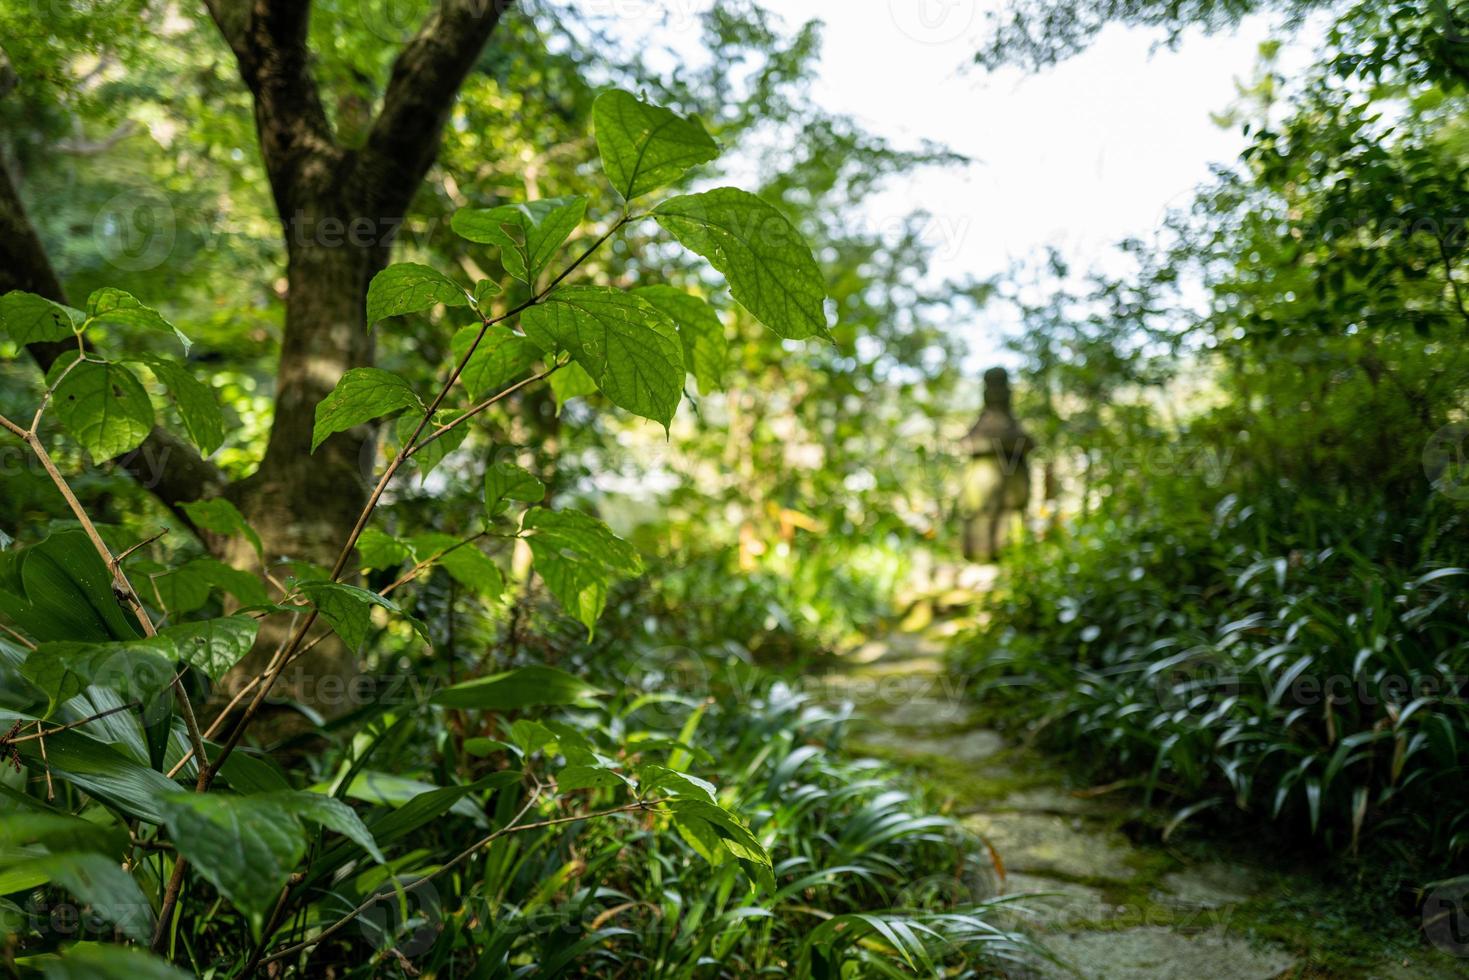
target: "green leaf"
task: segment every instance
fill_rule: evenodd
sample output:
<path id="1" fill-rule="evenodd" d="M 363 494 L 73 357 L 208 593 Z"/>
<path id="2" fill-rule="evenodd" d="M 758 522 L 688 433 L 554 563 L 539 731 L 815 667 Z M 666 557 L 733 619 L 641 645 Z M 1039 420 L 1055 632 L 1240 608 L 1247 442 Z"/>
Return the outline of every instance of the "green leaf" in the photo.
<path id="1" fill-rule="evenodd" d="M 467 543 L 450 535 L 438 534 L 426 534 L 413 537 L 409 542 L 418 561 L 426 561 L 432 559 L 462 585 L 488 599 L 498 598 L 504 591 L 504 576 L 493 560 L 471 542 Z"/>
<path id="2" fill-rule="evenodd" d="M 545 497 L 546 488 L 539 479 L 521 467 L 509 461 L 500 461 L 488 468 L 485 475 L 484 498 L 485 513 L 490 519 L 505 513 L 511 500 L 529 503 L 537 503 Z"/>
<path id="3" fill-rule="evenodd" d="M 305 854 L 304 832 L 298 820 L 272 794 L 261 797 L 212 792 L 203 794 L 174 792 L 160 801 L 169 836 L 180 852 L 223 895 L 257 924 L 274 904 L 283 886 Z"/>
<path id="4" fill-rule="evenodd" d="M 470 297 L 457 283 L 432 268 L 414 263 L 398 263 L 387 267 L 373 277 L 369 286 L 366 307 L 366 317 L 369 328 L 384 318 L 427 310 L 441 303 L 450 307 L 469 306 Z"/>
<path id="5" fill-rule="evenodd" d="M 57 530 L 37 544 L 6 554 L 3 563 L 10 571 L 9 581 L 0 580 L 0 609 L 36 641 L 65 640 L 99 641 L 136 638 L 140 635 L 134 617 L 126 611 L 112 593 L 112 576 L 87 535 L 80 529 Z"/>
<path id="6" fill-rule="evenodd" d="M 333 390 L 316 407 L 311 450 L 313 454 L 326 437 L 402 409 L 413 407 L 423 408 L 422 403 L 407 381 L 389 372 L 375 368 L 355 368 L 346 372 Z"/>
<path id="7" fill-rule="evenodd" d="M 667 109 L 641 101 L 627 92 L 612 89 L 600 95 L 593 104 L 594 131 L 605 174 L 625 201 L 679 179 L 692 167 L 716 158 L 720 152 L 719 147 L 697 120 L 684 118 Z"/>
<path id="8" fill-rule="evenodd" d="M 685 370 L 695 377 L 700 392 L 706 394 L 720 389 L 727 359 L 728 341 L 723 324 L 714 308 L 704 300 L 671 286 L 655 285 L 633 289 L 633 294 L 649 303 L 675 323 L 683 347 Z"/>
<path id="9" fill-rule="evenodd" d="M 744 823 L 732 813 L 717 805 L 700 800 L 681 798 L 667 802 L 676 822 L 700 822 L 711 828 L 719 839 L 724 849 L 736 857 L 766 868 L 772 868 L 771 860 L 765 848 Z"/>
<path id="10" fill-rule="evenodd" d="M 483 399 L 498 392 L 511 382 L 520 379 L 536 361 L 539 351 L 524 338 L 500 324 L 489 326 L 459 378 L 473 399 Z M 471 344 L 482 328 L 478 326 L 470 326 L 457 331 L 451 341 L 452 355 L 456 364 L 463 360 Z"/>
<path id="11" fill-rule="evenodd" d="M 571 674 L 545 665 L 534 665 L 475 679 L 440 690 L 432 696 L 432 703 L 448 707 L 501 711 L 515 710 L 527 707 L 576 704 L 589 697 L 600 696 L 606 693 Z"/>
<path id="12" fill-rule="evenodd" d="M 422 481 L 447 456 L 462 445 L 469 433 L 468 425 L 461 425 L 447 431 L 415 452 L 411 458 Z M 408 413 L 399 417 L 395 425 L 395 434 L 400 445 L 406 446 L 423 416 L 413 413 Z M 435 427 L 453 420 L 455 413 L 442 410 L 434 413 L 431 426 L 425 426 L 420 439 Z"/>
<path id="13" fill-rule="evenodd" d="M 653 211 L 654 218 L 686 247 L 706 258 L 727 280 L 733 297 L 776 334 L 789 339 L 829 336 L 824 303 L 826 292 L 822 274 L 804 238 L 779 211 L 751 193 L 727 187 L 666 200 Z"/>
<path id="14" fill-rule="evenodd" d="M 40 772 L 47 768 L 93 796 L 110 802 L 127 814 L 155 824 L 162 822 L 159 800 L 165 795 L 176 791 L 178 786 L 162 774 L 142 765 L 116 748 L 75 730 L 52 732 L 45 739 L 46 757 L 42 759 L 37 740 L 19 743 L 16 747 L 28 764 Z M 0 721 L 7 729 L 14 720 L 34 720 L 27 716 L 0 710 Z"/>
<path id="15" fill-rule="evenodd" d="M 89 297 L 87 307 L 88 324 L 100 324 L 155 331 L 172 332 L 180 342 L 186 355 L 192 345 L 190 340 L 170 322 L 154 309 L 143 304 L 130 294 L 122 290 L 111 287 L 103 287 L 93 292 Z"/>
<path id="16" fill-rule="evenodd" d="M 503 288 L 496 282 L 492 280 L 481 280 L 475 283 L 472 293 L 473 305 L 478 310 L 485 312 L 486 302 L 503 293 Z"/>
<path id="17" fill-rule="evenodd" d="M 42 970 L 46 980 L 191 980 L 192 975 L 141 949 L 110 943 L 83 943 L 71 944 L 57 957 L 38 957 L 35 962 Z"/>
<path id="18" fill-rule="evenodd" d="M 239 534 L 244 536 L 258 555 L 263 557 L 263 543 L 257 532 L 251 527 L 233 503 L 221 496 L 193 501 L 183 504 L 182 508 L 191 522 L 202 530 L 225 536 Z"/>
<path id="19" fill-rule="evenodd" d="M 53 377 L 60 377 L 52 396 L 55 413 L 70 435 L 87 450 L 95 462 L 101 463 L 136 449 L 148 435 L 154 424 L 153 408 L 146 390 L 134 374 L 121 364 L 82 360 L 61 376 L 57 369 L 66 359 L 62 358 L 53 365 Z"/>
<path id="20" fill-rule="evenodd" d="M 220 589 L 235 597 L 242 606 L 264 605 L 269 599 L 263 583 L 252 573 L 232 567 L 216 559 L 200 557 L 190 560 L 180 567 L 153 577 L 152 584 L 159 604 L 174 618 L 190 613 L 205 605 L 213 589 Z"/>
<path id="21" fill-rule="evenodd" d="M 13 290 L 0 297 L 0 328 L 19 346 L 40 342 L 56 342 L 71 339 L 85 321 L 85 314 L 78 310 L 46 299 L 35 294 L 19 290 Z"/>
<path id="22" fill-rule="evenodd" d="M 179 657 L 217 681 L 250 652 L 259 629 L 259 621 L 252 617 L 237 615 L 175 625 L 161 631 L 159 635 L 171 639 L 176 645 Z"/>
<path id="23" fill-rule="evenodd" d="M 629 411 L 668 426 L 681 398 L 685 373 L 682 348 L 675 325 L 651 304 L 629 293 L 606 287 L 575 286 L 558 289 L 539 305 L 526 310 L 521 319 L 527 337 L 545 351 L 566 350 L 612 402 Z"/>
<path id="24" fill-rule="evenodd" d="M 364 568 L 373 569 L 394 569 L 409 559 L 410 553 L 408 546 L 397 538 L 375 528 L 367 528 L 360 535 L 356 546 Z"/>
<path id="25" fill-rule="evenodd" d="M 642 563 L 632 546 L 612 533 L 608 527 L 594 517 L 575 511 L 554 511 L 535 507 L 527 513 L 523 528 L 534 558 L 535 568 L 563 607 L 587 627 L 590 635 L 603 609 L 612 582 L 642 573 Z"/>
<path id="26" fill-rule="evenodd" d="M 224 439 L 224 416 L 213 389 L 199 380 L 184 366 L 175 361 L 153 355 L 144 355 L 136 359 L 146 365 L 169 391 L 190 438 L 204 456 L 208 456 L 220 446 Z"/>
<path id="27" fill-rule="evenodd" d="M 144 701 L 169 685 L 175 673 L 174 664 L 179 655 L 173 640 L 161 636 L 141 639 L 95 643 L 56 641 L 39 644 L 21 665 L 21 674 L 51 699 L 48 713 L 92 684 L 105 687 L 128 699 Z"/>
<path id="28" fill-rule="evenodd" d="M 409 622 L 427 643 L 429 639 L 426 629 L 421 622 L 405 613 L 397 604 L 374 592 L 343 583 L 323 581 L 297 582 L 297 587 L 312 603 L 352 651 L 359 651 L 371 633 L 371 607 L 377 606 Z"/>
<path id="29" fill-rule="evenodd" d="M 0 810 L 0 847 L 17 847 L 35 844 L 44 845 L 50 852 L 71 851 L 91 851 L 102 854 L 123 855 L 130 844 L 126 827 L 116 822 L 106 825 L 66 814 L 38 811 Z M 10 889 L 0 888 L 0 894 L 8 894 Z"/>
<path id="30" fill-rule="evenodd" d="M 692 798 L 711 804 L 716 804 L 716 791 L 714 786 L 707 781 L 663 766 L 649 764 L 638 767 L 637 771 L 641 782 L 641 791 L 645 796 L 658 788 L 675 796 Z"/>
<path id="31" fill-rule="evenodd" d="M 582 196 L 541 200 L 486 209 L 460 209 L 451 217 L 451 226 L 456 233 L 470 241 L 498 246 L 502 249 L 502 260 L 507 272 L 523 282 L 531 283 L 547 265 L 558 249 L 583 219 L 587 201 Z"/>
<path id="32" fill-rule="evenodd" d="M 559 791 L 568 791 L 593 788 L 613 788 L 627 785 L 628 781 L 625 777 L 609 768 L 589 765 L 567 765 L 557 773 L 557 787 Z"/>
<path id="33" fill-rule="evenodd" d="M 557 406 L 557 415 L 567 402 L 574 398 L 592 394 L 597 391 L 597 384 L 576 361 L 569 361 L 550 375 L 548 381 Z"/>
<path id="34" fill-rule="evenodd" d="M 55 853 L 16 863 L 0 874 L 6 877 L 24 875 L 31 879 L 42 875 L 40 883 L 51 882 L 64 889 L 95 914 L 116 926 L 135 941 L 146 942 L 151 938 L 153 919 L 152 907 L 132 877 L 120 867 L 117 858 L 94 853 Z M 5 884 L 0 882 L 0 891 L 15 891 Z"/>
<path id="35" fill-rule="evenodd" d="M 344 836 L 360 846 L 378 863 L 384 863 L 386 859 L 372 835 L 355 811 L 340 800 L 323 794 L 305 791 L 288 791 L 269 794 L 260 798 L 279 805 L 285 810 L 300 818 L 317 824 Z"/>

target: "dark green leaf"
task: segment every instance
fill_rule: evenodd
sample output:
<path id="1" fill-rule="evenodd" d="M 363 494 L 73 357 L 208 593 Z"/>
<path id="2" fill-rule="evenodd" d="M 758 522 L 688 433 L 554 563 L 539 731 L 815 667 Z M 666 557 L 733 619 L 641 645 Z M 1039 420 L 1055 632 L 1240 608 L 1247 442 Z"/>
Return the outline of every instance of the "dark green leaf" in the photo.
<path id="1" fill-rule="evenodd" d="M 259 621 L 249 616 L 231 616 L 170 626 L 159 633 L 176 643 L 179 658 L 199 669 L 216 681 L 250 652 L 259 629 Z"/>
<path id="2" fill-rule="evenodd" d="M 120 856 L 109 857 L 94 853 L 53 853 L 15 864 L 2 873 L 5 877 L 24 875 L 29 877 L 42 876 L 41 882 L 51 882 L 66 890 L 99 917 L 113 924 L 135 941 L 147 942 L 151 937 L 154 916 L 151 905 L 131 876 L 119 866 Z M 4 884 L 0 884 L 0 891 L 15 891 Z"/>
<path id="3" fill-rule="evenodd" d="M 296 817 L 271 795 L 261 797 L 241 796 L 219 792 L 201 793 L 176 792 L 159 801 L 166 826 L 179 851 L 222 894 L 257 924 L 274 904 L 287 880 L 305 854 L 304 832 Z"/>
<path id="4" fill-rule="evenodd" d="M 353 810 L 340 800 L 318 793 L 302 791 L 286 791 L 258 798 L 280 805 L 285 810 L 300 818 L 317 824 L 343 835 L 361 847 L 380 864 L 386 861 L 372 834 Z"/>
<path id="5" fill-rule="evenodd" d="M 421 622 L 406 614 L 393 602 L 374 592 L 343 583 L 323 581 L 297 582 L 297 586 L 313 604 L 352 651 L 359 651 L 371 633 L 371 608 L 376 606 L 408 621 L 427 642 L 426 630 Z"/>
<path id="6" fill-rule="evenodd" d="M 423 408 L 422 403 L 407 381 L 389 372 L 375 368 L 354 368 L 345 373 L 331 393 L 316 406 L 311 451 L 315 451 L 328 436 L 405 408 Z"/>
<path id="7" fill-rule="evenodd" d="M 263 545 L 258 533 L 251 527 L 233 503 L 221 497 L 186 502 L 182 508 L 190 521 L 202 530 L 225 536 L 240 534 L 246 538 L 258 555 L 263 556 Z"/>

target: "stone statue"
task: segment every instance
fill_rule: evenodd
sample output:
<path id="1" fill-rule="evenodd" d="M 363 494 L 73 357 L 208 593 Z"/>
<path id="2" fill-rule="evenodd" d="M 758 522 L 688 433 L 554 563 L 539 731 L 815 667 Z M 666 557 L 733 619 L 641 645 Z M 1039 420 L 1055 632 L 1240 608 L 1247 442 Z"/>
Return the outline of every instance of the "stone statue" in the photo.
<path id="1" fill-rule="evenodd" d="M 993 561 L 1022 522 L 1030 494 L 1029 454 L 1034 447 L 1033 441 L 1014 418 L 1011 409 L 1011 391 L 1006 369 L 996 367 L 985 372 L 984 379 L 984 407 L 977 421 L 964 438 L 963 449 L 969 460 L 960 494 L 958 514 L 963 523 L 963 549 L 966 560 L 982 562 Z"/>

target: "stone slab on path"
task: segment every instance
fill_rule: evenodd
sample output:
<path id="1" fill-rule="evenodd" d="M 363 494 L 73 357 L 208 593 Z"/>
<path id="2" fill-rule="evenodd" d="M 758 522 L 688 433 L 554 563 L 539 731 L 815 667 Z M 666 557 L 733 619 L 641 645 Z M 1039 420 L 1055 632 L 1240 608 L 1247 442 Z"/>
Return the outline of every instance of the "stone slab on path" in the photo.
<path id="1" fill-rule="evenodd" d="M 933 756 L 964 764 L 980 764 L 992 759 L 1007 749 L 1007 742 L 998 734 L 988 729 L 979 729 L 948 736 L 923 736 L 904 731 L 883 728 L 861 734 L 860 742 L 880 748 L 895 754 L 914 757 Z"/>
<path id="2" fill-rule="evenodd" d="M 1016 812 L 974 814 L 964 819 L 965 826 L 981 835 L 998 851 L 1007 871 L 1058 875 L 1081 880 L 1099 879 L 1126 881 L 1135 875 L 1134 860 L 1140 855 L 1120 833 L 1088 827 L 1078 818 L 1046 813 Z"/>
<path id="3" fill-rule="evenodd" d="M 1042 969 L 1042 977 L 1081 977 L 1088 980 L 1270 980 L 1291 967 L 1294 960 L 1282 950 L 1259 947 L 1242 938 L 1214 931 L 1189 936 L 1163 927 L 1144 927 L 1119 931 L 1089 932 L 1047 937 L 1047 948 L 1076 972 L 1049 965 Z"/>

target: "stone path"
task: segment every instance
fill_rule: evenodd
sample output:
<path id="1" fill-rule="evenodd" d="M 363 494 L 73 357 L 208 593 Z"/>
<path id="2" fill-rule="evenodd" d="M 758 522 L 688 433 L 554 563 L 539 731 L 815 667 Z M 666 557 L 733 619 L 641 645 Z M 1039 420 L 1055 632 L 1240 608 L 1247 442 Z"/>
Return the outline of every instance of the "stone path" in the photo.
<path id="1" fill-rule="evenodd" d="M 1027 894 L 1014 922 L 1033 934 L 1059 960 L 1013 976 L 1037 978 L 1243 980 L 1341 975 L 1306 967 L 1287 948 L 1265 938 L 1253 924 L 1251 910 L 1288 886 L 1279 872 L 1241 866 L 1215 856 L 1189 861 L 1170 849 L 1131 840 L 1125 830 L 1138 827 L 1136 806 L 1111 796 L 1072 790 L 1054 762 L 1042 759 L 985 727 L 977 710 L 942 672 L 943 645 L 918 633 L 899 633 L 884 642 L 871 642 L 852 657 L 854 667 L 819 679 L 827 697 L 853 702 L 858 712 L 855 750 L 897 762 L 947 799 L 948 810 L 989 844 L 1004 872 L 993 876 L 993 892 L 1005 895 Z M 1360 976 L 1388 976 L 1404 963 L 1365 967 Z M 1436 970 L 1406 975 L 1448 976 Z M 1156 839 L 1156 829 L 1136 836 Z M 985 867 L 997 864 L 985 854 Z"/>

